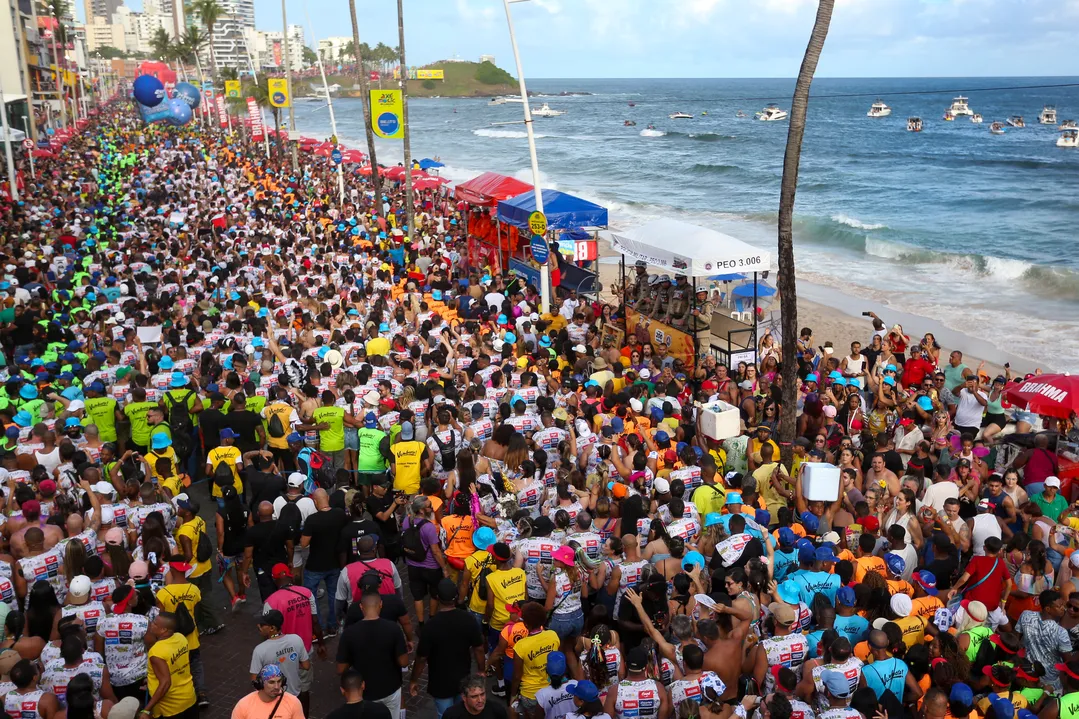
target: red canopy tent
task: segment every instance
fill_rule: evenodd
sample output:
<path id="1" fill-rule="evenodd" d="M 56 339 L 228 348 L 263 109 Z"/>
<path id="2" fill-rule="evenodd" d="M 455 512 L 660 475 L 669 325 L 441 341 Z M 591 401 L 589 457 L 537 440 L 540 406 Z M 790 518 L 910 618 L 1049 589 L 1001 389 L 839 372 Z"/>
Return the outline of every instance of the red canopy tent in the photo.
<path id="1" fill-rule="evenodd" d="M 1079 377 L 1066 374 L 1056 374 L 1052 375 L 1032 375 L 1023 382 L 1012 384 L 1006 393 L 1008 401 L 1017 406 L 1024 407 L 1037 414 L 1066 419 L 1074 412 L 1079 412 Z"/>
<path id="2" fill-rule="evenodd" d="M 495 207 L 500 200 L 507 199 L 533 190 L 533 186 L 511 177 L 492 172 L 486 172 L 471 180 L 456 186 L 454 196 L 470 204 L 489 207 Z"/>

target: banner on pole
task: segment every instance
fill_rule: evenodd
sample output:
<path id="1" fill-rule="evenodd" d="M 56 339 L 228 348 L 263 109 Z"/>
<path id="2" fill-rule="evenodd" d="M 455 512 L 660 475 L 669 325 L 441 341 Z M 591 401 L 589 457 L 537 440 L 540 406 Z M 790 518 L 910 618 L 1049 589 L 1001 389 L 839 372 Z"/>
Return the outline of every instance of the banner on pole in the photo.
<path id="1" fill-rule="evenodd" d="M 400 90 L 376 90 L 371 90 L 372 126 L 375 134 L 379 137 L 385 139 L 398 139 L 403 138 L 403 105 L 402 94 Z"/>
<path id="2" fill-rule="evenodd" d="M 216 98 L 216 103 L 219 120 L 219 126 L 223 128 L 228 127 L 228 119 L 226 109 L 224 96 L 219 94 Z"/>
<path id="3" fill-rule="evenodd" d="M 256 100 L 252 97 L 248 97 L 246 100 L 248 112 L 248 116 L 251 127 L 252 140 L 261 141 L 264 139 L 264 130 L 261 113 Z"/>
<path id="4" fill-rule="evenodd" d="M 288 84 L 286 78 L 268 78 L 268 92 L 272 106 L 280 108 L 289 107 L 290 103 L 290 99 L 288 91 Z"/>
<path id="5" fill-rule="evenodd" d="M 239 80 L 226 80 L 224 84 L 225 86 L 225 95 L 229 98 L 239 98 L 241 95 L 241 84 Z"/>

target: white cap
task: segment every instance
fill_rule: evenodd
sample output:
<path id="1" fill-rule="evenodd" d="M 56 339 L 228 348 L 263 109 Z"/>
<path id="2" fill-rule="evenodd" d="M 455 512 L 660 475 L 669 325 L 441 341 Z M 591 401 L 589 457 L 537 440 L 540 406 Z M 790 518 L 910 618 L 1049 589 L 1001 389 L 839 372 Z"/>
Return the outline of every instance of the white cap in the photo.
<path id="1" fill-rule="evenodd" d="M 639 413 L 643 411 L 643 403 L 639 399 L 635 398 L 631 398 L 629 404 L 630 407 L 634 412 Z"/>
<path id="2" fill-rule="evenodd" d="M 642 368 L 639 373 L 639 378 L 643 380 L 648 380 L 651 376 L 651 371 L 647 368 Z"/>
<path id="3" fill-rule="evenodd" d="M 583 344 L 577 344 L 572 347 L 573 351 L 578 354 L 586 354 L 586 349 Z"/>
<path id="4" fill-rule="evenodd" d="M 891 597 L 890 604 L 891 610 L 900 617 L 905 617 L 909 616 L 912 610 L 912 601 L 910 597 L 902 593 L 897 593 Z"/>
<path id="5" fill-rule="evenodd" d="M 670 491 L 670 485 L 669 481 L 663 478 L 658 478 L 653 482 L 653 487 L 656 493 L 666 493 Z"/>
<path id="6" fill-rule="evenodd" d="M 306 477 L 304 474 L 297 472 L 293 472 L 288 476 L 287 481 L 288 486 L 293 487 L 302 487 L 306 481 Z"/>
<path id="7" fill-rule="evenodd" d="M 74 400 L 68 403 L 67 411 L 72 413 L 77 411 L 84 410 L 85 408 L 84 402 L 81 400 Z"/>
<path id="8" fill-rule="evenodd" d="M 830 531 L 823 535 L 821 539 L 822 542 L 829 542 L 835 544 L 839 544 L 840 540 L 839 534 L 834 531 Z"/>
<path id="9" fill-rule="evenodd" d="M 92 485 L 91 489 L 98 494 L 113 495 L 115 488 L 111 483 L 106 481 L 100 481 Z"/>
<path id="10" fill-rule="evenodd" d="M 704 606 L 708 609 L 714 611 L 718 605 L 717 602 L 708 595 L 704 594 L 696 594 L 694 597 L 696 603 Z"/>
<path id="11" fill-rule="evenodd" d="M 1044 485 L 1059 488 L 1061 485 L 1060 479 L 1055 476 L 1048 476 L 1044 481 Z"/>
<path id="12" fill-rule="evenodd" d="M 89 577 L 82 575 L 78 575 L 73 577 L 68 588 L 68 595 L 86 596 L 92 591 L 92 583 Z"/>

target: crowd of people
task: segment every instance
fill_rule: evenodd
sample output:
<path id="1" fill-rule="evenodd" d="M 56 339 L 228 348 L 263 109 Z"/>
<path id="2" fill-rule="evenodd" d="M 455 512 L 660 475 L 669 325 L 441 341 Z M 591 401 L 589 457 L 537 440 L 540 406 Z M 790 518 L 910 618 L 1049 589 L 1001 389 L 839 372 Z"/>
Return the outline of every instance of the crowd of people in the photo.
<path id="1" fill-rule="evenodd" d="M 333 164 L 306 155 L 299 171 L 264 157 L 259 145 L 195 128 L 145 127 L 124 103 L 106 106 L 55 160 L 41 161 L 18 202 L 0 202 L 1 425 L 0 693 L 10 719 L 193 718 L 218 703 L 221 684 L 251 681 L 254 689 L 228 710 L 235 719 L 309 718 L 316 676 L 337 674 L 342 698 L 331 719 L 399 719 L 409 698 L 428 695 L 438 719 L 638 719 L 760 717 L 764 719 L 1067 719 L 1079 712 L 1079 514 L 1053 448 L 1066 427 L 1008 405 L 1001 389 L 1012 377 L 988 378 L 928 337 L 914 341 L 878 318 L 845 357 L 803 329 L 794 358 L 765 336 L 755 362 L 729 368 L 706 352 L 689 364 L 631 332 L 621 344 L 610 340 L 629 302 L 686 325 L 699 316 L 680 279 L 672 292 L 639 264 L 626 296 L 602 301 L 557 288 L 547 313 L 534 286 L 469 263 L 464 226 L 470 209 L 444 190 L 420 193 L 409 233 L 403 189 L 391 183 L 376 197 L 367 178 L 349 173 L 347 205 L 338 206 Z M 234 675 L 209 677 L 204 667 L 213 639 L 245 605 L 256 615 L 261 641 Z M 797 422 L 793 447 L 780 444 L 781 363 L 798 363 Z M 718 399 L 737 407 L 741 425 L 734 437 L 708 437 L 701 418 Z M 841 475 L 831 500 L 808 499 L 802 486 L 819 462 L 836 466 Z"/>

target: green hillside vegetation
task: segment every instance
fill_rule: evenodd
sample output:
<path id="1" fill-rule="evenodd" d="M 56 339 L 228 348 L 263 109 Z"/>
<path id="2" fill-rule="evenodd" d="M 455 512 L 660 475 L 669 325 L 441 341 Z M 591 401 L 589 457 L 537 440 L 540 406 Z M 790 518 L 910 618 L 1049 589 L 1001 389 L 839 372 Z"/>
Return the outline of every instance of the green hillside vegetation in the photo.
<path id="1" fill-rule="evenodd" d="M 519 85 L 512 75 L 490 62 L 479 63 L 471 62 L 446 62 L 427 65 L 420 69 L 443 69 L 446 80 L 409 80 L 407 89 L 410 97 L 493 97 L 519 94 Z M 353 94 L 356 78 L 352 75 L 342 75 L 334 73 L 327 76 L 327 84 L 340 84 L 344 95 Z M 396 87 L 396 83 L 390 74 L 382 78 L 382 88 Z M 317 77 L 305 83 L 313 87 L 320 86 L 321 82 Z M 378 89 L 378 83 L 372 81 L 372 87 Z"/>

